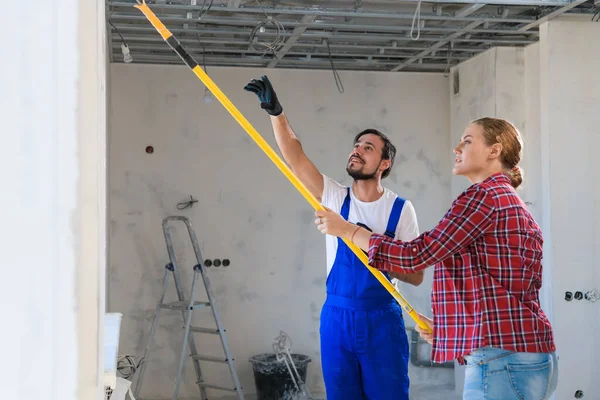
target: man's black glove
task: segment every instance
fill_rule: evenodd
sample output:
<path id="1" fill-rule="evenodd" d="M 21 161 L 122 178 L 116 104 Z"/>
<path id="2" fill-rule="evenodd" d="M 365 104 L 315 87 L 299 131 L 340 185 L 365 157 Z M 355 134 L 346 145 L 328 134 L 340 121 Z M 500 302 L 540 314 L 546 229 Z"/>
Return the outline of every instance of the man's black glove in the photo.
<path id="1" fill-rule="evenodd" d="M 247 84 L 244 88 L 244 90 L 255 93 L 259 99 L 261 108 L 267 111 L 267 113 L 273 116 L 279 116 L 283 111 L 275 92 L 266 75 L 262 75 L 260 80 L 254 79 Z"/>

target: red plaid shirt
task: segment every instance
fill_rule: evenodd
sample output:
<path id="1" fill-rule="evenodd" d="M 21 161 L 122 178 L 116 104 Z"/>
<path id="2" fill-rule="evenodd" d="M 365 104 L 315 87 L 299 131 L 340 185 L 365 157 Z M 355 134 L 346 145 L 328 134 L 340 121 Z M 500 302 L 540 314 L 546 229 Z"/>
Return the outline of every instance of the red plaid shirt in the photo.
<path id="1" fill-rule="evenodd" d="M 395 241 L 381 234 L 373 234 L 370 241 L 369 258 L 372 267 L 382 270 L 409 273 L 421 270 L 435 264 L 433 285 L 431 296 L 434 325 L 432 362 L 443 363 L 457 358 L 463 364 L 462 356 L 484 346 L 491 346 L 519 352 L 551 352 L 555 350 L 552 328 L 540 305 L 538 293 L 542 283 L 542 232 L 511 185 L 507 175 L 498 172 L 479 184 L 473 185 L 459 196 L 437 226 L 410 242 Z"/>

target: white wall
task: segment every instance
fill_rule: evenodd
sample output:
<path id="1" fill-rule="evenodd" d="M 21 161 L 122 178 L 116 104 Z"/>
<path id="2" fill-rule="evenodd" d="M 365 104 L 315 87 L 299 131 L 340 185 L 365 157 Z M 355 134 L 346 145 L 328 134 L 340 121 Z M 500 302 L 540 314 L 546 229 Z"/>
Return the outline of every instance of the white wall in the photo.
<path id="1" fill-rule="evenodd" d="M 450 121 L 451 125 L 450 142 L 451 149 L 458 144 L 466 126 L 473 120 L 485 115 L 490 116 L 495 115 L 496 105 L 496 88 L 495 84 L 496 70 L 496 49 L 491 49 L 455 67 L 451 71 L 449 82 L 450 102 Z M 453 199 L 469 186 L 468 181 L 463 177 L 451 176 Z M 458 93 L 455 93 L 454 87 L 458 78 Z"/>
<path id="2" fill-rule="evenodd" d="M 600 36 L 600 25 L 586 20 L 578 22 L 554 21 L 541 25 L 540 58 L 541 119 L 544 197 L 545 203 L 543 212 L 550 235 L 545 232 L 546 242 L 545 252 L 552 263 L 555 337 L 560 358 L 561 373 L 556 399 L 572 398 L 576 390 L 582 390 L 585 396 L 597 397 L 600 390 L 598 358 L 600 354 L 600 344 L 597 333 L 600 328 L 600 309 L 598 303 L 593 304 L 584 300 L 568 302 L 564 300 L 565 291 L 600 289 L 600 273 L 598 269 L 600 228 L 600 173 L 598 169 L 597 150 L 600 146 L 598 131 L 600 124 L 600 83 L 598 79 L 600 42 L 588 39 Z"/>
<path id="3" fill-rule="evenodd" d="M 524 69 L 524 103 L 525 121 L 522 132 L 527 156 L 522 159 L 521 165 L 524 171 L 524 177 L 523 190 L 532 195 L 526 196 L 531 203 L 529 209 L 536 220 L 543 223 L 542 214 L 542 170 L 541 147 L 540 80 L 540 42 L 524 47 L 524 58 L 525 62 Z"/>
<path id="4" fill-rule="evenodd" d="M 209 274 L 246 393 L 255 391 L 249 356 L 270 351 L 273 340 L 282 329 L 292 337 L 294 350 L 312 357 L 307 381 L 312 392 L 322 392 L 318 327 L 320 309 L 325 297 L 325 258 L 323 237 L 314 228 L 313 210 L 218 102 L 203 103 L 204 85 L 185 67 L 113 65 L 111 72 L 111 126 L 110 199 L 111 203 L 110 310 L 124 312 L 121 353 L 141 355 L 159 296 L 161 279 L 167 256 L 160 223 L 164 216 L 178 214 L 188 216 L 194 223 L 205 258 L 229 258 L 233 264 L 226 268 L 211 268 Z M 324 173 L 349 184 L 344 168 L 354 134 L 367 127 L 376 127 L 389 135 L 398 148 L 395 170 L 384 184 L 414 202 L 422 231 L 435 225 L 450 205 L 450 162 L 448 86 L 443 75 L 340 72 L 346 92 L 339 95 L 330 71 L 275 70 L 267 72 L 308 155 Z M 181 341 L 181 316 L 165 314 L 155 339 L 159 349 L 153 353 L 142 393 L 149 398 L 170 398 Z M 259 69 L 209 68 L 208 73 L 271 145 L 275 146 L 268 117 L 261 109 L 255 96 L 242 90 L 245 83 L 266 71 Z M 453 370 L 412 368 L 414 393 L 425 400 L 425 385 L 434 382 L 453 388 Z M 428 313 L 432 271 L 426 271 L 426 281 L 418 288 L 406 287 L 401 291 L 419 311 Z M 225 369 L 206 369 L 206 380 L 226 385 L 228 379 Z M 183 397 L 198 395 L 192 380 L 191 364 L 187 363 Z M 189 210 L 177 211 L 174 206 L 191 195 L 200 201 Z M 189 272 L 193 264 L 189 248 L 183 252 L 181 265 Z M 201 347 L 219 350 L 215 343 L 197 338 Z M 185 238 L 181 229 L 176 230 L 175 243 L 180 246 Z M 143 151 L 148 144 L 156 150 L 151 156 Z M 415 326 L 409 316 L 405 323 Z"/>
<path id="5" fill-rule="evenodd" d="M 547 170 L 548 160 L 543 156 L 542 147 L 541 114 L 540 61 L 540 42 L 524 47 L 525 70 L 524 91 L 524 109 L 526 116 L 523 130 L 521 131 L 525 141 L 525 155 L 521 163 L 524 173 L 524 182 L 520 190 L 528 204 L 529 209 L 544 233 L 544 241 L 545 251 L 543 263 L 543 286 L 540 292 L 540 301 L 550 321 L 554 324 L 554 303 L 552 299 L 552 289 L 553 283 L 551 267 L 552 268 L 550 248 L 552 234 L 547 216 L 550 208 L 545 188 L 549 186 L 548 176 L 543 172 Z"/>
<path id="6" fill-rule="evenodd" d="M 525 77 L 524 54 L 524 48 L 499 47 L 491 49 L 467 61 L 452 69 L 449 82 L 451 97 L 451 129 L 452 147 L 458 143 L 467 125 L 475 119 L 487 116 L 492 117 L 501 117 L 510 120 L 521 132 L 528 142 L 530 133 L 526 129 L 526 120 L 524 90 Z M 452 176 L 452 193 L 455 198 L 471 184 L 463 177 Z M 454 77 L 457 73 L 459 77 L 459 92 L 454 95 Z M 526 197 L 525 184 L 519 191 Z M 529 149 L 526 145 L 525 152 L 529 155 Z"/>
<path id="7" fill-rule="evenodd" d="M 93 400 L 102 398 L 98 345 L 101 341 L 104 288 L 103 284 L 105 253 L 105 215 L 103 203 L 105 172 L 103 168 L 105 125 L 104 1 L 59 1 L 38 3 L 34 13 L 17 2 L 5 3 L 4 12 L 9 16 L 0 27 L 3 37 L 11 37 L 18 31 L 18 40 L 3 41 L 3 54 L 10 55 L 10 62 L 3 63 L 0 75 L 3 99 L 0 116 L 4 153 L 0 159 L 3 187 L 0 203 L 5 211 L 1 250 L 3 255 L 4 279 L 0 299 L 4 324 L 0 338 L 3 345 L 3 362 L 0 368 L 0 385 L 3 399 L 20 399 Z M 33 25 L 36 29 L 22 29 Z"/>

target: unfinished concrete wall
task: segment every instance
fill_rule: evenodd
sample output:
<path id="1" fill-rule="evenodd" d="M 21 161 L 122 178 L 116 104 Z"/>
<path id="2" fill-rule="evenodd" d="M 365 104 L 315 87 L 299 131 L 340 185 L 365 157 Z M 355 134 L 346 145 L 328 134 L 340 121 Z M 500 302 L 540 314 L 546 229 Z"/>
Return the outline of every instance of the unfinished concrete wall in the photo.
<path id="1" fill-rule="evenodd" d="M 204 103 L 204 87 L 186 67 L 112 65 L 110 196 L 111 203 L 110 310 L 124 313 L 121 353 L 141 355 L 160 293 L 160 285 L 167 257 L 160 221 L 167 215 L 189 216 L 196 229 L 205 258 L 231 259 L 229 268 L 210 268 L 209 275 L 246 394 L 255 392 L 249 356 L 272 351 L 273 340 L 282 329 L 293 338 L 293 351 L 310 355 L 308 383 L 313 394 L 323 392 L 319 353 L 319 312 L 325 297 L 325 240 L 314 228 L 313 210 L 218 102 Z M 354 135 L 364 128 L 375 127 L 390 135 L 398 150 L 394 171 L 384 184 L 414 202 L 422 231 L 435 225 L 450 205 L 450 160 L 448 86 L 443 75 L 340 72 L 346 93 L 338 94 L 331 71 L 268 70 L 268 74 L 307 153 L 324 173 L 349 184 L 344 168 Z M 181 316 L 164 313 L 142 394 L 146 398 L 170 398 L 181 342 Z M 256 96 L 241 90 L 248 81 L 266 71 L 259 69 L 209 68 L 209 75 L 275 149 L 269 118 L 259 107 Z M 415 398 L 443 398 L 453 386 L 453 370 L 411 368 Z M 404 286 L 402 292 L 418 310 L 428 313 L 432 271 L 427 270 L 425 282 L 418 288 Z M 219 384 L 229 383 L 226 368 L 208 367 L 205 380 Z M 191 373 L 191 364 L 187 363 L 182 397 L 198 395 Z M 178 252 L 187 279 L 194 263 L 189 246 Z M 198 344 L 208 353 L 219 354 L 218 341 L 199 337 Z M 186 201 L 190 195 L 199 200 L 192 208 L 178 212 L 175 204 Z M 173 238 L 180 250 L 186 238 L 180 227 Z M 199 317 L 195 325 L 209 324 L 210 318 Z M 154 154 L 144 152 L 147 145 L 154 146 Z M 424 388 L 436 381 L 442 388 Z M 409 316 L 406 325 L 415 326 Z"/>
<path id="2" fill-rule="evenodd" d="M 496 104 L 496 88 L 495 84 L 496 68 L 496 50 L 492 49 L 469 60 L 452 69 L 449 77 L 450 107 L 451 140 L 450 145 L 452 149 L 457 145 L 467 125 L 473 120 L 482 116 L 495 116 Z M 452 198 L 456 197 L 470 185 L 464 177 L 452 176 Z"/>
<path id="3" fill-rule="evenodd" d="M 542 149 L 541 113 L 540 109 L 541 105 L 540 50 L 540 43 L 536 43 L 524 48 L 525 70 L 524 93 L 525 104 L 524 110 L 526 115 L 524 127 L 522 132 L 525 143 L 525 155 L 521 163 L 524 173 L 524 182 L 520 190 L 527 202 L 530 211 L 544 232 L 546 249 L 551 241 L 551 233 L 545 214 L 549 208 L 545 191 L 548 186 L 545 182 L 546 178 L 543 173 L 546 169 L 542 167 L 548 165 L 548 160 L 544 159 Z M 548 250 L 544 256 L 543 286 L 540 292 L 540 301 L 551 322 L 555 322 L 553 316 L 552 286 L 551 257 Z"/>
<path id="4" fill-rule="evenodd" d="M 573 398 L 576 391 L 581 390 L 586 397 L 596 398 L 600 392 L 599 368 L 600 343 L 597 333 L 600 328 L 600 305 L 583 300 L 564 301 L 566 291 L 586 291 L 600 288 L 600 272 L 598 268 L 600 228 L 600 173 L 598 169 L 597 150 L 600 146 L 598 130 L 600 123 L 600 79 L 598 81 L 600 42 L 588 39 L 600 36 L 600 25 L 586 21 L 552 21 L 541 26 L 540 57 L 541 120 L 544 200 L 544 211 L 546 245 L 545 254 L 552 266 L 555 336 L 560 358 L 560 376 L 556 399 Z"/>

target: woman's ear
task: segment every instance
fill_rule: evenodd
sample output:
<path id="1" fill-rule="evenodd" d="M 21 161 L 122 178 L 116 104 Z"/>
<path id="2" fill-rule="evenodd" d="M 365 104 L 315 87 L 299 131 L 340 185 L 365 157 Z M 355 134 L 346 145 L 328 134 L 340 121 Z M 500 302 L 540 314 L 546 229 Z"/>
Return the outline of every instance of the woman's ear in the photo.
<path id="1" fill-rule="evenodd" d="M 500 143 L 494 143 L 490 148 L 490 154 L 489 152 L 490 158 L 497 158 L 501 155 L 502 149 L 502 144 Z"/>

